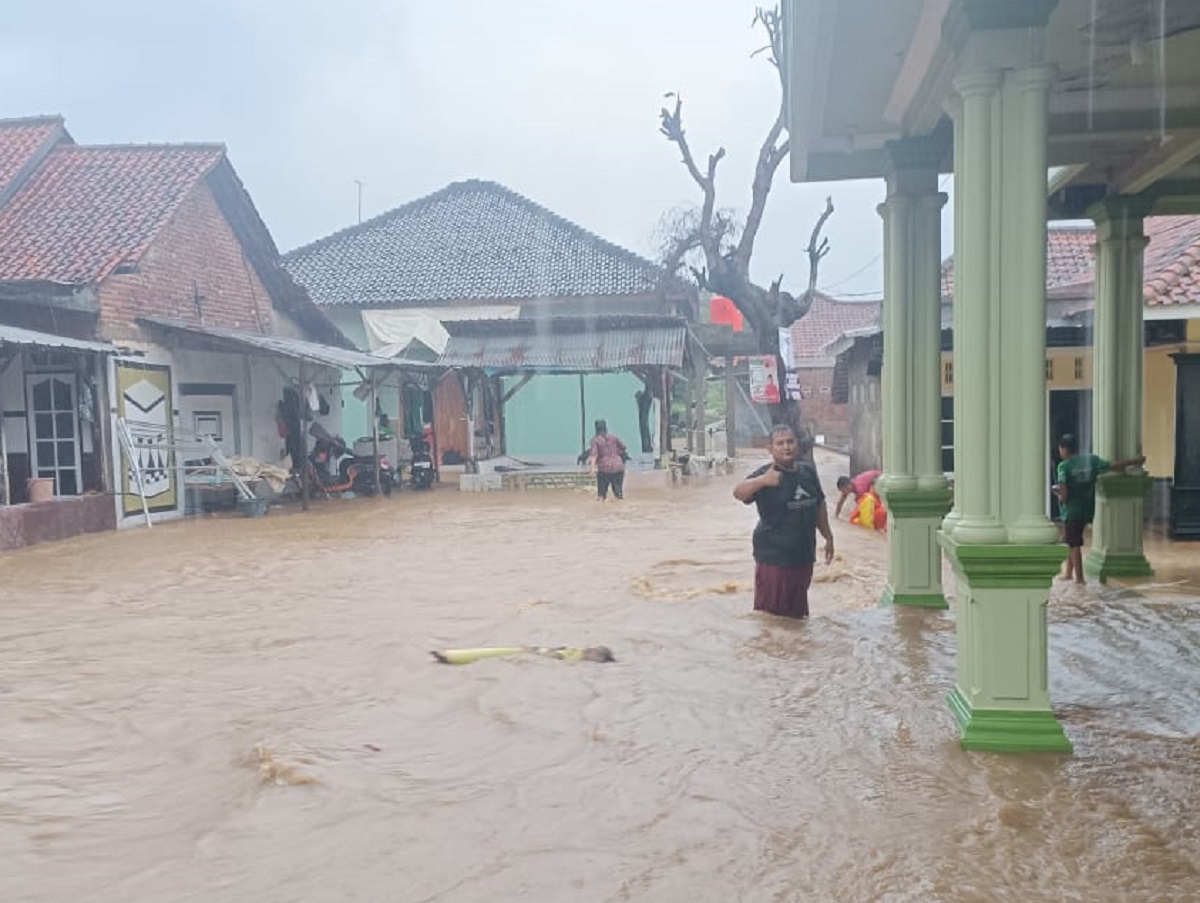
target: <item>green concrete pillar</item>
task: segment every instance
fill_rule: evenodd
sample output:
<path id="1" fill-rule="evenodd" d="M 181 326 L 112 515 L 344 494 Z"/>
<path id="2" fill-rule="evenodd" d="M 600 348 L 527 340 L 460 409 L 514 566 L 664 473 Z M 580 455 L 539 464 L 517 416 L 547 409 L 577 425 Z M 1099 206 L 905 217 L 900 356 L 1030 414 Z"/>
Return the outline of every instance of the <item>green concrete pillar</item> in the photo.
<path id="1" fill-rule="evenodd" d="M 888 199 L 878 208 L 884 224 L 884 360 L 882 378 L 884 402 L 884 474 L 878 483 L 889 512 L 889 573 L 882 604 L 947 608 L 941 581 L 941 554 L 936 535 L 952 498 L 940 465 L 940 213 L 947 197 L 938 191 L 938 147 L 930 142 L 913 139 L 889 143 Z"/>
<path id="2" fill-rule="evenodd" d="M 1151 207 L 1144 199 L 1112 196 L 1088 211 L 1097 226 L 1095 307 L 1093 420 L 1096 453 L 1112 461 L 1133 458 L 1142 452 L 1143 302 L 1143 254 L 1147 241 L 1142 224 Z M 1140 468 L 1137 472 L 1104 474 L 1097 483 L 1097 506 L 1091 548 L 1084 560 L 1085 573 L 1103 582 L 1112 577 L 1144 577 L 1153 574 L 1143 549 L 1143 508 L 1152 481 Z"/>
<path id="3" fill-rule="evenodd" d="M 962 145 L 955 155 L 962 167 L 956 175 L 957 208 L 964 220 L 959 236 L 962 243 L 955 250 L 955 303 L 958 332 L 954 336 L 955 426 L 956 460 L 957 520 L 951 535 L 959 543 L 993 544 L 1006 542 L 1008 536 L 993 507 L 992 477 L 1000 465 L 999 428 L 993 407 L 994 382 L 992 370 L 999 353 L 992 327 L 992 290 L 999 273 L 994 271 L 1000 236 L 996 222 L 994 169 L 1002 165 L 1002 130 L 997 107 L 1003 72 L 990 70 L 961 74 L 953 86 L 961 101 L 961 117 L 954 140 Z"/>
<path id="4" fill-rule="evenodd" d="M 1050 707 L 1048 685 L 1046 612 L 1049 586 L 1066 555 L 1062 545 L 1025 546 L 1021 545 L 986 546 L 957 544 L 944 538 L 958 583 L 957 618 L 958 646 L 956 686 L 947 700 L 959 724 L 963 747 L 1001 752 L 1070 752 L 1072 748 Z"/>
<path id="5" fill-rule="evenodd" d="M 961 435 L 956 423 L 953 433 L 953 453 L 952 498 L 951 509 L 942 522 L 942 532 L 950 536 L 961 519 L 961 482 L 959 475 L 962 460 Z M 962 305 L 952 302 L 952 351 L 951 355 L 953 412 L 955 417 L 961 408 L 960 385 L 957 373 L 958 362 L 957 351 L 959 345 L 957 337 L 962 335 L 961 313 Z M 960 139 L 963 119 L 963 103 L 957 95 L 953 95 L 947 105 L 947 112 L 954 123 L 955 139 L 953 143 L 953 171 L 959 179 L 963 171 L 963 143 Z M 964 245 L 962 224 L 966 218 L 962 205 L 961 190 L 955 193 L 953 220 L 954 248 L 960 248 Z"/>
<path id="6" fill-rule="evenodd" d="M 1045 369 L 1046 351 L 1046 194 L 1048 101 L 1054 70 L 1047 66 L 1036 66 L 1008 72 L 1002 89 L 1003 147 L 1006 186 L 1003 191 L 1001 246 L 993 262 L 993 273 L 999 276 L 999 290 L 993 298 L 992 315 L 996 356 L 996 380 L 992 394 L 999 406 L 1000 441 L 1004 443 L 1003 458 L 995 463 L 992 480 L 994 509 L 999 511 L 1011 543 L 1035 545 L 1059 542 L 1059 530 L 1047 517 L 1050 452 Z"/>
<path id="7" fill-rule="evenodd" d="M 1002 751 L 1070 751 L 1070 746 L 1049 704 L 1046 609 L 1051 582 L 1067 553 L 1045 515 L 1048 454 L 1044 368 L 1045 342 L 1045 201 L 1048 100 L 1052 71 L 1026 62 L 1037 54 L 1021 55 L 1037 46 L 1036 29 L 985 32 L 971 44 L 969 57 L 988 64 L 954 79 L 958 242 L 956 249 L 955 400 L 957 519 L 947 519 L 939 538 L 956 575 L 957 657 L 956 687 L 949 699 L 966 747 Z"/>

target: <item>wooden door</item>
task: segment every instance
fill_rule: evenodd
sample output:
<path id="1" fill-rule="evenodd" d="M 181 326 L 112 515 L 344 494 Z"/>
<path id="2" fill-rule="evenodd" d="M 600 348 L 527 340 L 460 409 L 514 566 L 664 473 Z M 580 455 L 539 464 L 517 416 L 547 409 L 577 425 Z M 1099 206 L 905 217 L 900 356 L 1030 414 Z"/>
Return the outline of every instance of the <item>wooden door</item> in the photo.
<path id="1" fill-rule="evenodd" d="M 434 390 L 434 419 L 433 423 L 438 456 L 437 465 L 444 465 L 446 452 L 455 452 L 465 460 L 469 449 L 465 399 L 457 373 L 449 373 L 439 381 Z"/>

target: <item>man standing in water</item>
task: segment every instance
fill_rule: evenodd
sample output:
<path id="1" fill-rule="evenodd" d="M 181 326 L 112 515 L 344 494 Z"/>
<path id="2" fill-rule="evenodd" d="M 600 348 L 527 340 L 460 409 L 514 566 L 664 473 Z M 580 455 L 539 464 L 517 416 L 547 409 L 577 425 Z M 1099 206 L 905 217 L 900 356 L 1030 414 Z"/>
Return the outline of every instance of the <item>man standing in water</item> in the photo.
<path id="1" fill-rule="evenodd" d="M 816 470 L 812 465 L 796 460 L 801 450 L 793 429 L 785 424 L 772 428 L 769 449 L 773 460 L 754 471 L 734 488 L 734 497 L 745 504 L 756 503 L 760 519 L 753 533 L 753 556 L 756 562 L 754 609 L 776 615 L 797 618 L 808 617 L 808 593 L 816 557 L 816 532 L 824 537 L 824 561 L 829 564 L 834 556 L 834 546 L 825 499 Z"/>
<path id="2" fill-rule="evenodd" d="M 1066 570 L 1061 579 L 1081 584 L 1085 583 L 1082 558 L 1082 548 L 1086 527 L 1094 520 L 1096 483 L 1099 475 L 1110 469 L 1119 470 L 1144 464 L 1144 456 L 1111 463 L 1093 454 L 1080 454 L 1077 438 L 1072 434 L 1065 434 L 1060 440 L 1056 490 L 1060 503 L 1060 513 L 1063 524 L 1063 541 L 1068 547 Z"/>
<path id="3" fill-rule="evenodd" d="M 597 497 L 600 502 L 606 500 L 610 486 L 617 500 L 623 499 L 623 481 L 625 470 L 625 462 L 628 457 L 627 448 L 620 438 L 608 432 L 605 419 L 595 420 L 595 435 L 590 446 L 589 457 L 592 469 L 597 478 Z"/>

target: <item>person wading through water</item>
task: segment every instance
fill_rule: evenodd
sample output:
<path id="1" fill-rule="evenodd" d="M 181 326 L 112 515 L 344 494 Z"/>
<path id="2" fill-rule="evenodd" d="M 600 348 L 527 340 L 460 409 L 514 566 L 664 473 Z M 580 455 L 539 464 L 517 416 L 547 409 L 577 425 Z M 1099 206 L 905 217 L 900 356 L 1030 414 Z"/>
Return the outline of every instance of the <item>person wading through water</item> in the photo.
<path id="1" fill-rule="evenodd" d="M 1059 441 L 1060 462 L 1057 467 L 1057 482 L 1055 489 L 1060 501 L 1063 541 L 1069 547 L 1065 572 L 1061 576 L 1062 580 L 1084 584 L 1082 547 L 1086 529 L 1094 520 L 1096 483 L 1099 475 L 1110 470 L 1119 471 L 1145 463 L 1145 457 L 1140 455 L 1130 459 L 1110 462 L 1093 454 L 1081 454 L 1076 436 L 1067 433 Z"/>
<path id="2" fill-rule="evenodd" d="M 608 490 L 611 486 L 616 499 L 623 499 L 623 482 L 625 471 L 625 462 L 628 458 L 627 448 L 620 438 L 608 432 L 605 419 L 595 421 L 595 435 L 591 442 L 589 458 L 591 467 L 597 478 L 597 499 L 603 502 L 607 497 Z"/>
<path id="3" fill-rule="evenodd" d="M 802 450 L 792 427 L 778 424 L 771 431 L 769 449 L 773 460 L 754 471 L 734 488 L 733 496 L 745 504 L 757 504 L 759 520 L 752 537 L 753 555 L 756 563 L 754 609 L 776 615 L 795 618 L 808 618 L 808 594 L 816 557 L 816 532 L 824 537 L 824 562 L 831 563 L 834 553 L 834 543 L 825 499 L 815 467 L 796 458 Z"/>

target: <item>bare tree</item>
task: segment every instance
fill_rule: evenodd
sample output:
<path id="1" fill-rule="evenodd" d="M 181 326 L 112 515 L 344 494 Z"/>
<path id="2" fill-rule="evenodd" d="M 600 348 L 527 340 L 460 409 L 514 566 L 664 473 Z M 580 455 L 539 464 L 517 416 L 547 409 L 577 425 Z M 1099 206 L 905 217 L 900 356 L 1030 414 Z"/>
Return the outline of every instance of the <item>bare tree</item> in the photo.
<path id="1" fill-rule="evenodd" d="M 819 264 L 829 251 L 829 241 L 820 235 L 834 208 L 830 197 L 815 225 L 808 246 L 809 275 L 807 289 L 798 297 L 781 289 L 782 275 L 766 289 L 753 283 L 749 275 L 751 258 L 775 173 L 789 153 L 784 104 L 786 76 L 783 29 L 779 6 L 769 9 L 758 8 L 751 27 L 763 27 L 770 42 L 754 54 L 765 52 L 777 72 L 780 85 L 779 110 L 759 149 L 751 190 L 750 208 L 740 225 L 732 214 L 716 205 L 716 173 L 726 151 L 723 147 L 710 154 L 701 168 L 687 140 L 682 117 L 682 99 L 675 91 L 664 95 L 675 102 L 660 111 L 660 132 L 681 151 L 682 162 L 703 195 L 699 207 L 671 214 L 664 227 L 669 237 L 663 250 L 663 262 L 670 275 L 676 275 L 693 257 L 703 260 L 702 266 L 689 265 L 691 273 L 701 287 L 732 300 L 756 336 L 761 354 L 775 355 L 781 376 L 786 372 L 779 350 L 779 329 L 789 327 L 808 312 L 816 286 Z M 772 423 L 790 423 L 802 437 L 812 435 L 803 423 L 799 402 L 784 397 L 780 404 L 771 406 Z"/>

